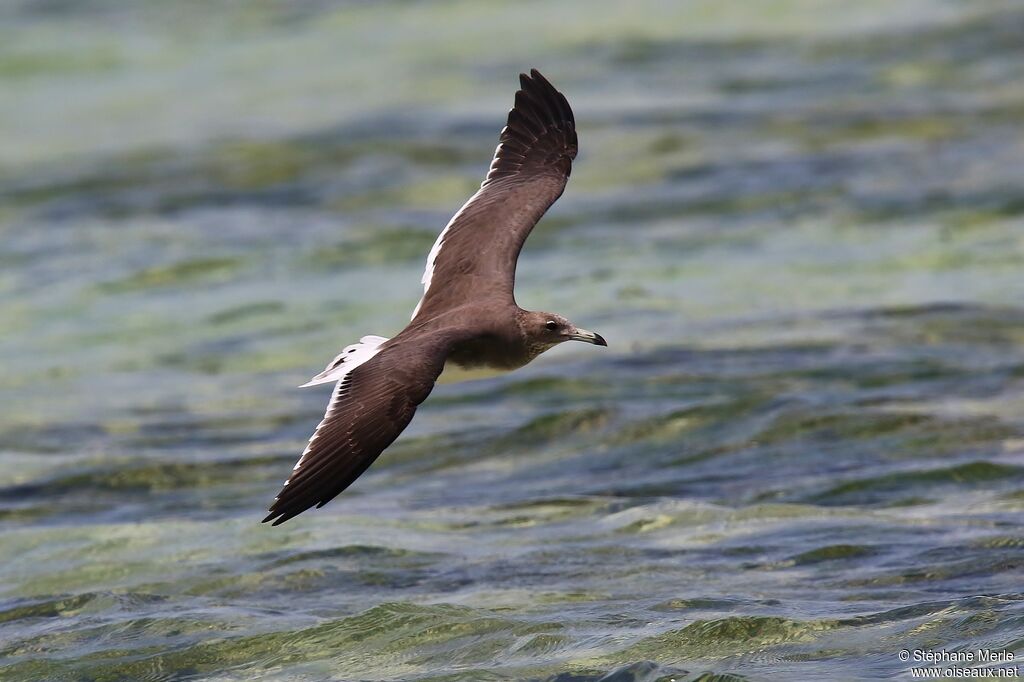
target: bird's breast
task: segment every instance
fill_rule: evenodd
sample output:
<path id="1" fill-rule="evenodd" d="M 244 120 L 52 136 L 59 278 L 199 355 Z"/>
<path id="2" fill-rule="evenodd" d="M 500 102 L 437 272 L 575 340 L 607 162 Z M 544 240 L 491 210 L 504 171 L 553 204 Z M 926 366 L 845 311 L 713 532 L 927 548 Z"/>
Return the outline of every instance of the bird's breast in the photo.
<path id="1" fill-rule="evenodd" d="M 437 379 L 437 383 L 442 384 L 447 384 L 468 381 L 491 378 L 505 373 L 510 370 L 501 368 L 485 367 L 478 367 L 468 368 L 448 360 L 445 364 L 442 373 Z"/>
<path id="2" fill-rule="evenodd" d="M 447 382 L 491 377 L 520 367 L 528 363 L 535 356 L 525 345 L 514 340 L 503 339 L 495 336 L 487 336 L 465 341 L 455 345 L 451 350 L 439 381 Z"/>

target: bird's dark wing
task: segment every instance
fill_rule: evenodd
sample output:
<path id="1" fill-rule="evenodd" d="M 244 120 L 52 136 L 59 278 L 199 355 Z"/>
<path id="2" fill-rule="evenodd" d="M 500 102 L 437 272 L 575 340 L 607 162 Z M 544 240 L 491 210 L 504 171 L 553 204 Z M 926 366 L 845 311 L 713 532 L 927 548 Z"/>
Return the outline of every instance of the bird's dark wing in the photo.
<path id="1" fill-rule="evenodd" d="M 445 339 L 436 334 L 431 336 L 398 337 L 381 346 L 380 352 L 353 369 L 338 382 L 325 415 L 287 481 L 271 506 L 264 522 L 271 521 L 276 526 L 314 506 L 321 507 L 352 484 L 398 436 L 411 421 L 418 405 L 428 396 L 443 368 L 448 349 Z"/>
<path id="2" fill-rule="evenodd" d="M 573 113 L 565 97 L 535 69 L 530 76 L 520 74 L 521 89 L 517 92 L 488 173 L 478 192 L 460 209 L 441 233 L 429 255 L 423 278 L 424 294 L 412 317 L 430 317 L 479 296 L 499 294 L 503 300 L 511 301 L 518 255 L 532 228 L 564 190 L 577 152 L 577 138 Z"/>

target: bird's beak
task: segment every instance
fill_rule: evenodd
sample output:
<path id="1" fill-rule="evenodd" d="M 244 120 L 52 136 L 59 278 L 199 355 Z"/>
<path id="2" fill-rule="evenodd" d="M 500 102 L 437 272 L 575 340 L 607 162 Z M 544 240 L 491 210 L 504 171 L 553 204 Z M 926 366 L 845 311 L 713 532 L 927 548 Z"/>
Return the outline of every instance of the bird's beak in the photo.
<path id="1" fill-rule="evenodd" d="M 575 328 L 568 337 L 572 340 L 580 341 L 596 345 L 607 347 L 607 342 L 601 335 L 587 330 Z"/>

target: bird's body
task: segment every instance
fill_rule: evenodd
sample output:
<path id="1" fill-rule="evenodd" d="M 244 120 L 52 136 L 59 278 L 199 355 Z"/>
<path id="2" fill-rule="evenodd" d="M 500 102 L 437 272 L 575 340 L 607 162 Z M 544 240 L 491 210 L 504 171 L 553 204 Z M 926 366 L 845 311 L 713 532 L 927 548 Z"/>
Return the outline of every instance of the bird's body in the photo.
<path id="1" fill-rule="evenodd" d="M 445 369 L 508 371 L 523 366 L 548 349 L 570 339 L 606 346 L 602 336 L 578 328 L 560 315 L 522 310 L 515 302 L 513 292 L 516 263 L 522 246 L 534 225 L 564 190 L 578 147 L 573 114 L 564 96 L 536 71 L 520 76 L 521 84 L 488 173 L 479 191 L 461 208 L 442 231 L 429 254 L 423 278 L 424 293 L 408 326 L 391 339 L 368 335 L 346 348 L 318 375 L 305 385 L 336 383 L 327 412 L 264 520 L 278 525 L 313 506 L 322 506 L 350 485 L 404 429 Z"/>
<path id="2" fill-rule="evenodd" d="M 466 338 L 461 338 L 455 341 L 450 348 L 446 365 L 446 369 L 453 363 L 458 369 L 467 370 L 484 369 L 506 371 L 517 369 L 527 364 L 552 345 L 533 342 L 519 324 L 509 325 L 506 317 L 507 311 L 488 310 L 471 307 L 464 311 L 467 317 L 474 319 L 477 327 L 476 332 Z M 527 312 L 519 310 L 516 315 L 517 319 Z"/>

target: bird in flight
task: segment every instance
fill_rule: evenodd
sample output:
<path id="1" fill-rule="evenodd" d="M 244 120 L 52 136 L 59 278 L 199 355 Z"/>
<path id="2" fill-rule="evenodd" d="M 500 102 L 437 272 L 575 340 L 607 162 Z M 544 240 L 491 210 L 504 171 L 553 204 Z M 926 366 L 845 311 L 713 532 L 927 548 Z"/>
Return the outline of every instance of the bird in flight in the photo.
<path id="1" fill-rule="evenodd" d="M 426 399 L 447 362 L 463 368 L 515 369 L 562 342 L 574 340 L 602 346 L 608 345 L 601 335 L 579 328 L 559 314 L 521 310 L 513 296 L 516 263 L 523 245 L 534 226 L 564 191 L 578 147 L 574 116 L 566 98 L 535 69 L 520 75 L 520 84 L 488 172 L 480 188 L 444 227 L 429 253 L 423 278 L 424 292 L 409 324 L 395 337 L 365 336 L 345 349 L 319 374 L 303 386 L 336 383 L 327 411 L 264 520 L 276 526 L 315 506 L 320 508 L 352 484 L 410 423 L 418 405 Z"/>

